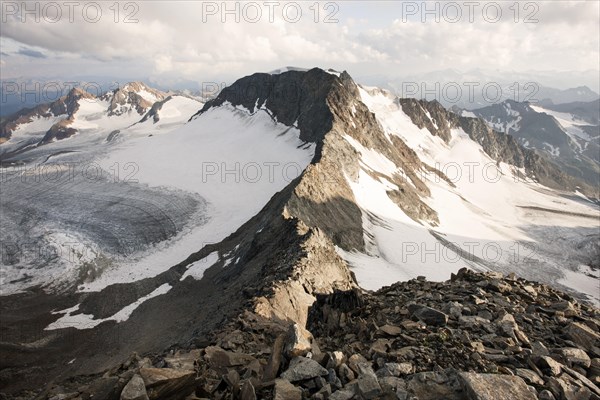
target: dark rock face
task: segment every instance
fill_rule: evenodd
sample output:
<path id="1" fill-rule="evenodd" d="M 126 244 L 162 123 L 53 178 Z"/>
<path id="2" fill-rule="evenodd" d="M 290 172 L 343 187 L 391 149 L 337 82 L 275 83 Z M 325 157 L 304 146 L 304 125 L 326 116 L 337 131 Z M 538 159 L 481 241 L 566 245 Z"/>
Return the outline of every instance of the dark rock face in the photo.
<path id="1" fill-rule="evenodd" d="M 277 121 L 289 126 L 297 126 L 301 132 L 300 138 L 307 142 L 319 142 L 323 140 L 325 133 L 331 130 L 333 116 L 327 105 L 326 101 L 334 85 L 339 80 L 333 75 L 329 74 L 317 67 L 307 72 L 291 71 L 281 74 L 274 75 L 263 73 L 257 73 L 239 80 L 232 85 L 223 89 L 215 99 L 207 102 L 199 113 L 228 102 L 236 106 L 242 106 L 253 113 L 259 108 L 266 107 Z"/>
<path id="2" fill-rule="evenodd" d="M 100 100 L 108 102 L 109 106 L 106 112 L 108 116 L 117 116 L 131 112 L 137 113 L 142 117 L 158 103 L 155 113 L 150 116 L 156 117 L 156 112 L 167 98 L 166 94 L 151 88 L 140 82 L 133 82 L 127 84 L 123 87 L 104 94 L 99 98 L 79 88 L 72 88 L 68 94 L 48 104 L 42 104 L 30 109 L 24 109 L 2 120 L 0 127 L 0 145 L 11 138 L 13 132 L 21 125 L 31 122 L 37 118 L 64 117 L 51 127 L 41 139 L 33 143 L 26 143 L 23 147 L 33 144 L 37 146 L 68 138 L 76 134 L 78 130 L 69 126 L 74 122 L 75 114 L 79 109 L 81 100 L 94 102 Z M 143 96 L 151 96 L 154 98 L 147 98 Z"/>
<path id="3" fill-rule="evenodd" d="M 597 100 L 588 102 L 582 101 L 559 104 L 543 104 L 544 108 L 555 111 L 573 114 L 580 119 L 592 125 L 600 125 L 600 99 Z"/>
<path id="4" fill-rule="evenodd" d="M 406 99 L 398 99 L 403 110 L 411 119 L 413 123 L 422 129 L 425 128 L 433 135 L 441 138 L 447 143 L 450 139 L 450 127 L 446 122 L 448 119 L 448 112 L 440 103 L 435 100 L 430 102 L 408 98 Z"/>

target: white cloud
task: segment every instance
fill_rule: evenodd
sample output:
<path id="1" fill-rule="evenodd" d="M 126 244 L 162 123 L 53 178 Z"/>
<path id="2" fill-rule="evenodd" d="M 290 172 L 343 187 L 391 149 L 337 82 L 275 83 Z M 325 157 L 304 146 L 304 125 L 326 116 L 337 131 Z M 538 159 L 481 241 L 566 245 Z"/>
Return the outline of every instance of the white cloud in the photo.
<path id="1" fill-rule="evenodd" d="M 314 23 L 314 12 L 308 8 L 312 3 L 303 3 L 303 16 L 298 23 L 285 22 L 278 9 L 274 23 L 269 22 L 266 8 L 259 23 L 235 22 L 228 16 L 229 22 L 223 23 L 218 15 L 210 16 L 203 23 L 202 2 L 178 2 L 154 1 L 139 2 L 138 23 L 114 23 L 110 2 L 103 3 L 103 16 L 98 23 L 87 23 L 79 12 L 72 24 L 65 17 L 57 23 L 35 22 L 30 17 L 26 23 L 12 19 L 2 25 L 3 51 L 9 37 L 14 47 L 27 46 L 42 50 L 48 60 L 24 60 L 16 56 L 11 64 L 24 66 L 13 71 L 34 73 L 37 64 L 40 74 L 56 65 L 56 73 L 64 71 L 65 59 L 69 58 L 71 64 L 92 67 L 96 72 L 120 66 L 142 75 L 177 75 L 193 79 L 215 78 L 221 76 L 229 78 L 260 70 L 269 70 L 283 65 L 324 66 L 350 70 L 358 74 L 410 73 L 448 68 L 487 68 L 581 70 L 598 69 L 599 49 L 598 2 L 538 2 L 539 7 L 534 16 L 540 21 L 535 24 L 516 23 L 505 7 L 501 21 L 494 24 L 485 21 L 480 17 L 473 23 L 422 22 L 414 18 L 402 22 L 402 3 L 339 2 L 338 24 Z M 518 17 L 522 20 L 530 10 L 521 9 Z M 322 9 L 318 19 L 322 20 L 327 13 Z M 121 10 L 119 18 L 123 19 L 126 10 Z"/>

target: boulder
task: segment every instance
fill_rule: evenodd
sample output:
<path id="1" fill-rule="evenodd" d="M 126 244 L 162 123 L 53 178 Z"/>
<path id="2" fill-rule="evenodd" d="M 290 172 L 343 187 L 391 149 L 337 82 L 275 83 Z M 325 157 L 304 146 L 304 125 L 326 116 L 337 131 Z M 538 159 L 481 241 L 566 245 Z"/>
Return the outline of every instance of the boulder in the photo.
<path id="1" fill-rule="evenodd" d="M 521 368 L 517 368 L 516 371 L 516 375 L 520 377 L 526 381 L 527 383 L 541 386 L 544 384 L 544 380 L 534 371 L 527 369 Z"/>
<path id="2" fill-rule="evenodd" d="M 525 382 L 520 377 L 514 376 L 494 374 L 488 374 L 466 373 L 462 372 L 459 376 L 468 399 L 471 400 L 496 400 L 500 399 L 523 400 L 537 400 L 535 395 L 529 389 Z"/>
<path id="3" fill-rule="evenodd" d="M 399 376 L 412 374 L 414 371 L 414 366 L 410 363 L 385 363 L 383 367 L 379 369 L 376 373 L 377 376 L 382 377 L 390 376 L 393 377 L 399 377 Z"/>
<path id="4" fill-rule="evenodd" d="M 356 394 L 356 392 L 350 388 L 345 388 L 334 392 L 329 396 L 329 400 L 348 400 L 353 399 Z"/>
<path id="5" fill-rule="evenodd" d="M 359 364 L 367 363 L 368 361 L 365 357 L 360 354 L 352 354 L 354 355 L 350 356 L 347 363 L 349 367 L 354 373 L 354 374 L 358 374 L 359 372 Z"/>
<path id="6" fill-rule="evenodd" d="M 257 398 L 255 392 L 254 386 L 252 384 L 249 380 L 246 380 L 243 384 L 240 393 L 240 400 L 256 400 Z"/>
<path id="7" fill-rule="evenodd" d="M 430 307 L 422 305 L 416 304 L 409 305 L 409 310 L 410 314 L 422 321 L 428 325 L 439 326 L 443 326 L 447 324 L 448 320 L 448 315 L 440 311 Z"/>
<path id="8" fill-rule="evenodd" d="M 373 399 L 379 396 L 382 391 L 377 378 L 371 366 L 367 363 L 359 364 L 358 389 L 363 398 L 367 400 Z"/>
<path id="9" fill-rule="evenodd" d="M 501 333 L 508 337 L 510 337 L 519 341 L 528 345 L 530 342 L 526 335 L 521 330 L 515 320 L 512 314 L 506 314 L 497 320 L 497 324 L 500 329 Z"/>
<path id="10" fill-rule="evenodd" d="M 387 324 L 380 327 L 377 332 L 378 334 L 383 335 L 391 336 L 393 337 L 398 336 L 402 333 L 402 329 L 400 327 L 392 325 Z"/>
<path id="11" fill-rule="evenodd" d="M 131 379 L 126 385 L 121 393 L 120 400 L 149 400 L 146 390 L 144 381 L 140 375 L 135 374 Z"/>
<path id="12" fill-rule="evenodd" d="M 305 356 L 311 351 L 313 338 L 311 333 L 304 328 L 297 324 L 292 324 L 289 328 L 286 339 L 286 344 L 285 349 L 286 355 L 290 358 L 301 356 Z"/>
<path id="13" fill-rule="evenodd" d="M 581 323 L 576 322 L 572 322 L 567 329 L 567 335 L 573 342 L 587 350 L 591 350 L 593 346 L 597 346 L 600 339 L 600 335 L 587 326 Z"/>
<path id="14" fill-rule="evenodd" d="M 173 396 L 176 398 L 184 398 L 189 394 L 193 392 L 195 383 L 195 374 L 193 371 L 179 370 L 168 368 L 141 368 L 139 373 L 143 380 L 150 400 L 167 398 Z"/>
<path id="15" fill-rule="evenodd" d="M 559 362 L 548 356 L 544 356 L 539 358 L 537 365 L 539 367 L 543 370 L 548 372 L 549 375 L 554 376 L 559 376 L 562 371 L 562 366 Z"/>
<path id="16" fill-rule="evenodd" d="M 292 384 L 288 380 L 282 379 L 276 379 L 274 389 L 274 400 L 302 400 L 302 390 Z"/>
<path id="17" fill-rule="evenodd" d="M 187 353 L 177 352 L 175 355 L 167 357 L 166 356 L 164 360 L 167 367 L 175 369 L 191 370 L 192 372 L 195 368 L 195 362 L 200 358 L 200 354 L 199 350 L 193 350 Z"/>
<path id="18" fill-rule="evenodd" d="M 569 348 L 563 348 L 559 350 L 559 353 L 567 363 L 568 365 L 575 366 L 580 366 L 588 369 L 591 365 L 591 359 L 586 352 L 578 348 L 567 347 Z"/>
<path id="19" fill-rule="evenodd" d="M 223 370 L 229 367 L 246 365 L 256 360 L 255 358 L 249 355 L 241 353 L 226 351 L 217 346 L 210 346 L 205 349 L 205 360 L 214 368 Z"/>
<path id="20" fill-rule="evenodd" d="M 303 357 L 296 357 L 292 359 L 288 368 L 285 372 L 281 374 L 281 378 L 285 379 L 291 382 L 301 381 L 315 378 L 319 376 L 327 376 L 329 372 L 315 361 L 311 359 Z"/>

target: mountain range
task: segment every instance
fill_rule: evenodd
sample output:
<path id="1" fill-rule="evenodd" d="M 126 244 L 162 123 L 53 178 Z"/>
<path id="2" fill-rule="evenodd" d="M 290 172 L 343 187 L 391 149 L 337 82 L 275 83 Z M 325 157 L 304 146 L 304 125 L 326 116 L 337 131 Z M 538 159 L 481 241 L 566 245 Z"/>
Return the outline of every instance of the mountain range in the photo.
<path id="1" fill-rule="evenodd" d="M 548 155 L 569 174 L 577 177 L 596 187 L 600 184 L 599 180 L 600 172 L 600 127 L 598 122 L 600 105 L 600 101 L 566 103 L 558 105 L 549 104 L 544 106 L 528 103 L 521 103 L 508 100 L 500 104 L 493 105 L 470 111 L 458 111 L 463 115 L 477 116 L 485 120 L 490 127 L 515 137 L 525 147 L 538 150 Z"/>
<path id="2" fill-rule="evenodd" d="M 268 350 L 271 361 L 250 363 L 213 346 L 217 341 L 231 350 L 247 335 L 260 342 L 258 321 L 281 333 L 280 348 L 288 334 L 300 342 L 307 326 L 327 323 L 327 315 L 309 314 L 313 304 L 321 304 L 329 315 L 365 305 L 358 292 L 373 293 L 398 281 L 442 281 L 452 278 L 482 282 L 479 293 L 464 293 L 483 301 L 488 290 L 502 294 L 489 303 L 508 308 L 512 301 L 503 276 L 511 274 L 545 284 L 532 291 L 575 304 L 598 304 L 600 244 L 597 173 L 598 120 L 593 104 L 534 105 L 509 101 L 472 111 L 446 109 L 440 102 L 398 97 L 385 89 L 357 84 L 348 73 L 316 68 L 308 70 L 287 69 L 242 77 L 205 103 L 191 97 L 165 93 L 135 82 L 97 97 L 76 89 L 52 103 L 25 110 L 3 120 L 1 127 L 0 161 L 3 167 L 0 221 L 2 225 L 2 302 L 0 306 L 3 358 L 1 382 L 5 392 L 24 399 L 33 393 L 50 398 L 58 383 L 91 377 L 73 398 L 121 391 L 135 379 L 123 362 L 131 354 L 162 354 L 169 349 L 195 349 L 223 374 L 202 373 L 202 387 L 221 394 L 229 384 L 240 397 L 250 399 L 257 388 L 274 397 L 275 377 L 291 375 L 297 363 L 313 368 L 307 349 L 298 360 L 294 348 L 288 349 L 290 374 L 280 375 L 285 363 L 272 361 L 282 350 Z M 173 394 L 190 376 L 176 375 L 168 361 L 149 360 L 139 371 L 151 398 L 183 398 L 192 392 Z M 507 347 L 526 343 L 513 320 L 494 308 L 493 321 L 515 338 Z M 437 311 L 406 305 L 413 318 L 435 326 Z M 366 398 L 368 380 L 373 374 L 356 366 L 358 391 Z M 320 389 L 316 383 L 304 391 L 312 397 Z M 218 368 L 245 365 L 243 372 Z M 550 385 L 542 380 L 535 389 L 549 390 Z M 526 283 L 513 284 L 527 295 Z M 545 286 L 568 292 L 559 296 Z M 427 296 L 425 287 L 416 297 Z"/>

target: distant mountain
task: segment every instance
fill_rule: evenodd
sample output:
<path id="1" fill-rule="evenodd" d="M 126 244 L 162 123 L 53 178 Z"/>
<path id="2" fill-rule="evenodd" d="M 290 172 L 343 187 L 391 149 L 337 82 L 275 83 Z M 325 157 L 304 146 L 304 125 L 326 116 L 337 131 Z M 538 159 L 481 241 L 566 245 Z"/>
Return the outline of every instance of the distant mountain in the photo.
<path id="1" fill-rule="evenodd" d="M 560 104 L 547 103 L 540 103 L 539 106 L 545 109 L 564 113 L 571 114 L 573 118 L 587 123 L 593 126 L 596 126 L 600 124 L 600 98 L 594 101 L 584 102 L 576 102 Z"/>
<path id="2" fill-rule="evenodd" d="M 574 74 L 568 79 L 560 74 L 542 73 L 521 73 L 507 74 L 491 73 L 475 70 L 465 72 L 452 69 L 398 77 L 372 76 L 364 77 L 361 81 L 367 84 L 384 88 L 401 97 L 410 97 L 428 100 L 437 100 L 448 108 L 453 106 L 469 110 L 488 106 L 510 100 L 522 102 L 560 104 L 580 101 L 587 102 L 599 99 L 600 95 L 584 84 L 576 87 L 559 89 L 552 86 L 552 82 L 562 83 L 576 81 L 578 75 Z M 588 82 L 597 88 L 597 71 L 595 80 L 586 74 L 582 74 L 580 82 Z"/>
<path id="3" fill-rule="evenodd" d="M 540 85 L 538 92 L 533 95 L 533 97 L 536 101 L 541 103 L 546 102 L 549 100 L 556 105 L 577 102 L 591 102 L 599 100 L 599 94 L 595 92 L 586 86 L 582 86 L 574 88 L 564 89 L 565 90 L 542 86 Z"/>
<path id="4" fill-rule="evenodd" d="M 72 88 L 68 94 L 51 103 L 37 105 L 33 108 L 23 109 L 14 114 L 4 117 L 0 125 L 0 154 L 4 163 L 9 159 L 11 154 L 20 153 L 27 149 L 66 139 L 83 132 L 96 134 L 109 133 L 148 120 L 147 113 L 151 113 L 152 120 L 156 125 L 161 119 L 161 114 L 166 121 L 174 118 L 181 122 L 185 121 L 204 104 L 193 97 L 167 93 L 151 88 L 140 82 L 132 82 L 96 97 L 80 88 Z"/>
<path id="5" fill-rule="evenodd" d="M 560 165 L 571 175 L 579 177 L 592 185 L 598 185 L 600 173 L 600 128 L 598 124 L 598 118 L 600 102 L 596 100 L 591 102 L 579 102 L 541 107 L 530 103 L 506 100 L 502 103 L 493 105 L 470 111 L 460 111 L 461 115 L 476 116 L 486 121 L 490 127 L 497 130 L 516 137 L 523 146 L 544 152 Z"/>

